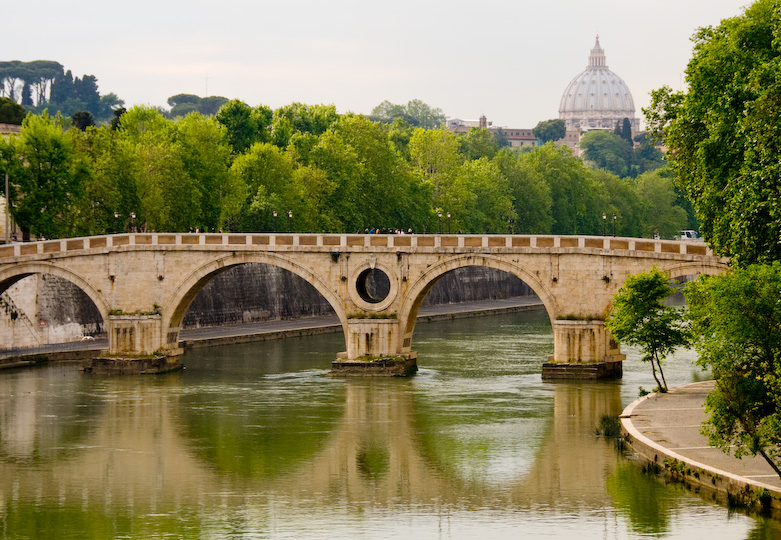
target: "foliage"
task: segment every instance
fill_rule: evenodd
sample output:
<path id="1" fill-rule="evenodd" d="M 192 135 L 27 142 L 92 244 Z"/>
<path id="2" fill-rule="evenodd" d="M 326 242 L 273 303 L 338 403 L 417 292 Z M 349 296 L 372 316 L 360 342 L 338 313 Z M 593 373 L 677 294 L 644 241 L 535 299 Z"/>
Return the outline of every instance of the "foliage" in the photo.
<path id="1" fill-rule="evenodd" d="M 6 97 L 0 97 L 0 123 L 20 125 L 26 116 L 26 112 L 24 108 L 11 99 Z"/>
<path id="2" fill-rule="evenodd" d="M 215 115 L 216 120 L 226 128 L 229 143 L 233 150 L 234 154 L 240 154 L 244 152 L 257 142 L 268 142 L 270 138 L 270 128 L 272 117 L 272 112 L 268 107 L 260 106 L 253 109 L 239 100 L 234 99 L 224 104 Z"/>
<path id="3" fill-rule="evenodd" d="M 676 237 L 680 234 L 680 230 L 685 229 L 687 225 L 687 215 L 685 210 L 677 205 L 677 198 L 671 178 L 662 171 L 646 172 L 637 178 L 636 190 L 643 204 L 642 213 L 642 224 L 641 235 L 646 237 L 655 236 L 662 238 L 671 238 Z"/>
<path id="4" fill-rule="evenodd" d="M 651 363 L 653 376 L 660 390 L 666 393 L 667 387 L 662 368 L 662 360 L 677 348 L 689 344 L 689 338 L 682 312 L 675 308 L 664 305 L 664 300 L 675 291 L 667 282 L 667 276 L 655 266 L 650 271 L 628 276 L 624 284 L 614 296 L 612 306 L 605 325 L 616 340 L 639 347 L 643 353 L 642 361 Z"/>
<path id="5" fill-rule="evenodd" d="M 781 11 L 777 0 L 757 0 L 741 16 L 723 20 L 719 26 L 702 28 L 694 36 L 694 52 L 686 70 L 687 92 L 680 92 L 664 87 L 653 92 L 651 107 L 645 111 L 651 131 L 662 134 L 677 181 L 693 205 L 701 224 L 701 232 L 719 253 L 731 256 L 737 265 L 781 259 L 781 184 L 777 181 L 781 163 L 781 53 L 778 30 L 781 26 Z"/>
<path id="6" fill-rule="evenodd" d="M 439 128 L 445 123 L 445 116 L 441 109 L 431 107 L 425 103 L 416 99 L 412 99 L 407 105 L 393 104 L 386 100 L 372 110 L 371 117 L 375 118 L 383 122 L 391 122 L 396 119 L 402 119 L 409 124 L 415 127 L 419 127 L 425 129 L 434 129 Z"/>
<path id="7" fill-rule="evenodd" d="M 781 307 L 781 263 L 775 262 L 770 265 L 750 265 L 742 269 L 734 269 L 725 276 L 704 276 L 686 286 L 685 292 L 692 328 L 700 364 L 711 369 L 716 382 L 715 389 L 707 397 L 706 408 L 710 415 L 702 430 L 712 444 L 727 452 L 733 449 L 736 456 L 760 454 L 781 477 L 778 465 L 781 454 Z"/>
<path id="8" fill-rule="evenodd" d="M 39 237 L 55 237 L 67 235 L 72 221 L 69 211 L 71 205 L 79 195 L 78 175 L 81 169 L 78 160 L 74 160 L 74 151 L 71 139 L 63 131 L 65 121 L 61 116 L 51 117 L 45 112 L 42 116 L 30 115 L 24 119 L 20 136 L 9 141 L 4 153 L 7 157 L 6 168 L 11 179 L 9 196 L 11 213 L 22 231 L 25 241 L 33 234 Z"/>
<path id="9" fill-rule="evenodd" d="M 609 131 L 596 130 L 587 132 L 582 136 L 579 144 L 585 159 L 593 163 L 596 168 L 605 169 L 620 177 L 633 176 L 634 158 L 632 145 L 619 135 Z"/>
<path id="10" fill-rule="evenodd" d="M 550 188 L 552 205 L 551 210 L 552 223 L 551 230 L 552 234 L 601 234 L 602 230 L 601 216 L 604 211 L 604 199 L 601 186 L 579 158 L 572 156 L 570 149 L 565 146 L 556 146 L 552 143 L 547 143 L 523 155 L 519 158 L 535 169 Z"/>
<path id="11" fill-rule="evenodd" d="M 274 111 L 263 105 L 252 107 L 234 99 L 222 105 L 213 117 L 194 111 L 175 119 L 153 107 L 112 108 L 110 125 L 90 126 L 88 113 L 76 115 L 76 129 L 39 114 L 22 127 L 22 136 L 1 142 L 0 172 L 8 170 L 20 205 L 25 190 L 39 191 L 35 184 L 22 180 L 32 174 L 22 141 L 32 136 L 43 117 L 49 125 L 44 140 L 63 142 L 59 160 L 45 159 L 46 165 L 59 164 L 45 172 L 68 205 L 67 217 L 57 208 L 50 226 L 31 233 L 49 237 L 97 234 L 134 230 L 159 231 L 216 230 L 263 231 L 278 230 L 348 232 L 371 229 L 481 233 L 606 234 L 602 214 L 617 214 L 617 234 L 637 235 L 651 217 L 664 216 L 671 199 L 663 198 L 653 216 L 644 214 L 641 193 L 633 183 L 606 172 L 589 169 L 567 149 L 546 145 L 519 156 L 508 149 L 498 149 L 495 137 L 486 129 L 475 129 L 462 136 L 443 129 L 416 128 L 399 116 L 388 124 L 353 114 L 337 115 L 334 105 L 289 104 Z M 203 98 L 182 93 L 171 98 L 173 108 L 198 103 Z"/>
<path id="12" fill-rule="evenodd" d="M 192 94 L 178 94 L 168 98 L 167 102 L 171 109 L 168 114 L 171 118 L 182 117 L 193 112 L 197 112 L 207 116 L 212 116 L 216 114 L 222 106 L 228 103 L 229 99 L 219 96 L 200 97 Z"/>
<path id="13" fill-rule="evenodd" d="M 469 160 L 476 160 L 482 158 L 492 159 L 496 154 L 498 150 L 498 145 L 494 136 L 487 128 L 471 127 L 467 132 L 459 137 L 459 142 L 460 152 Z"/>
<path id="14" fill-rule="evenodd" d="M 566 135 L 566 125 L 564 121 L 560 119 L 553 119 L 549 120 L 541 121 L 532 129 L 532 134 L 543 144 L 561 139 Z"/>
<path id="15" fill-rule="evenodd" d="M 598 130 L 585 133 L 581 139 L 579 144 L 584 156 L 594 167 L 608 170 L 617 176 L 634 178 L 645 172 L 654 170 L 664 166 L 665 162 L 662 154 L 645 138 L 641 139 L 636 149 L 631 138 L 631 127 L 625 118 L 627 125 L 622 128 L 617 128 L 614 132 Z M 628 129 L 629 137 L 625 135 L 624 129 Z"/>
<path id="16" fill-rule="evenodd" d="M 72 116 L 71 120 L 72 126 L 84 132 L 88 127 L 96 126 L 92 115 L 89 111 L 83 110 L 85 111 L 78 111 Z"/>

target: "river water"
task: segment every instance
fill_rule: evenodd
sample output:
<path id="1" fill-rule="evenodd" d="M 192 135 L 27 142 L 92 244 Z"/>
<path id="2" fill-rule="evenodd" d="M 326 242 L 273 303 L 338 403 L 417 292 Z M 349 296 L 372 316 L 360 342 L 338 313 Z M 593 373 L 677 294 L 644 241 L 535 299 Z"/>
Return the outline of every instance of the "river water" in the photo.
<path id="1" fill-rule="evenodd" d="M 419 352 L 420 373 L 409 379 L 331 379 L 324 376 L 344 341 L 339 334 L 197 350 L 185 354 L 185 371 L 160 377 L 99 378 L 80 375 L 72 364 L 0 373 L 0 539 L 138 539 L 373 538 L 434 539 L 575 538 L 583 539 L 664 538 L 757 539 L 779 537 L 781 526 L 776 522 L 734 512 L 643 473 L 606 438 L 595 435 L 602 415 L 616 415 L 637 396 L 638 387 L 653 388 L 651 373 L 632 350 L 621 382 L 541 382 L 541 364 L 553 348 L 550 322 L 542 309 L 529 312 L 417 325 L 413 348 Z M 705 377 L 692 365 L 693 353 L 684 351 L 668 362 L 666 376 L 671 387 Z"/>

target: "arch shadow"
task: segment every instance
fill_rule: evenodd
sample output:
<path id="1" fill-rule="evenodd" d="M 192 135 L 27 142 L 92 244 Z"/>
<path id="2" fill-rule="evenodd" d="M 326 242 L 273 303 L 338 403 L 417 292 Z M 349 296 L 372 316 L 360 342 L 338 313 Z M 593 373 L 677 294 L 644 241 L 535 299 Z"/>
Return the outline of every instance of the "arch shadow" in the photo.
<path id="1" fill-rule="evenodd" d="M 108 302 L 101 292 L 97 290 L 88 282 L 78 275 L 70 271 L 51 264 L 40 262 L 33 262 L 29 263 L 22 263 L 4 270 L 0 270 L 0 295 L 13 285 L 26 277 L 36 274 L 47 274 L 56 276 L 70 282 L 86 294 L 95 305 L 99 312 L 104 322 L 104 324 L 108 322 L 110 307 Z"/>
<path id="2" fill-rule="evenodd" d="M 536 275 L 519 265 L 496 256 L 466 254 L 453 256 L 443 260 L 427 269 L 409 288 L 403 298 L 399 316 L 404 335 L 404 351 L 411 350 L 412 338 L 419 310 L 426 296 L 436 282 L 446 274 L 457 269 L 473 266 L 486 267 L 506 272 L 520 279 L 539 297 L 551 321 L 554 321 L 558 313 L 557 303 L 552 293 L 539 279 Z"/>
<path id="3" fill-rule="evenodd" d="M 169 348 L 177 347 L 179 333 L 185 316 L 190 306 L 198 294 L 213 278 L 231 268 L 246 264 L 265 264 L 286 270 L 308 282 L 323 296 L 333 309 L 339 319 L 346 337 L 346 327 L 347 321 L 346 312 L 336 292 L 332 291 L 320 278 L 309 269 L 293 260 L 275 253 L 236 253 L 207 263 L 195 270 L 184 279 L 176 288 L 167 303 L 163 308 L 163 335 L 168 337 L 166 341 Z"/>

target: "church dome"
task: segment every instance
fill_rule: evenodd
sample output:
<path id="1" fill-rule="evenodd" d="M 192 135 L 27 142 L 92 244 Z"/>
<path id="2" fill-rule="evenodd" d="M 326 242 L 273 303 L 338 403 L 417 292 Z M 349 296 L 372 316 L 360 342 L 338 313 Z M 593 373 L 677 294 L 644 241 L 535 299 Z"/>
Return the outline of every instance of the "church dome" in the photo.
<path id="1" fill-rule="evenodd" d="M 588 67 L 571 81 L 562 95 L 559 111 L 559 118 L 565 121 L 568 130 L 573 129 L 611 129 L 615 127 L 616 122 L 622 122 L 624 118 L 629 118 L 633 131 L 639 130 L 639 122 L 635 115 L 635 108 L 631 93 L 625 82 L 607 67 L 604 51 L 601 47 L 598 35 L 590 55 Z"/>

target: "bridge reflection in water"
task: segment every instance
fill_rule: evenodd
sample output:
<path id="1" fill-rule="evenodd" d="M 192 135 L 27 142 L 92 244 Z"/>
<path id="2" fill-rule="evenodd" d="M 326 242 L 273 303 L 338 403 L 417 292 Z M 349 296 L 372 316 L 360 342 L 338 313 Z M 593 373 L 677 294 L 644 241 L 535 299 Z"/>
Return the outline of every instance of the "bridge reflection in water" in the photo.
<path id="1" fill-rule="evenodd" d="M 454 537 L 498 531 L 552 532 L 568 538 L 576 531 L 615 531 L 610 537 L 623 537 L 624 528 L 655 535 L 684 526 L 685 517 L 696 512 L 698 531 L 711 526 L 746 532 L 753 522 L 739 517 L 727 522 L 721 510 L 695 498 L 671 492 L 627 466 L 609 442 L 594 436 L 602 415 L 618 415 L 626 398 L 619 382 L 543 384 L 539 375 L 539 352 L 552 345 L 547 317 L 541 314 L 523 327 L 503 317 L 437 324 L 461 324 L 462 343 L 453 345 L 447 332 L 420 341 L 430 355 L 447 341 L 433 367 L 408 380 L 333 380 L 322 377 L 332 335 L 291 341 L 284 349 L 294 358 L 284 372 L 263 370 L 264 352 L 256 346 L 216 349 L 215 357 L 188 358 L 189 370 L 158 379 L 81 378 L 63 366 L 5 374 L 0 380 L 0 510 L 4 538 L 38 537 L 59 527 L 88 538 L 127 537 L 267 535 L 282 531 L 297 537 L 391 536 L 401 534 Z M 496 330 L 491 342 L 475 337 L 490 326 Z"/>

